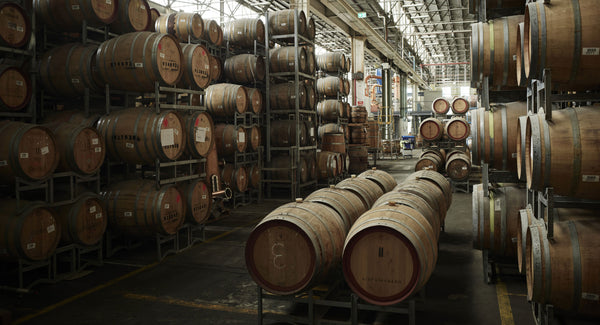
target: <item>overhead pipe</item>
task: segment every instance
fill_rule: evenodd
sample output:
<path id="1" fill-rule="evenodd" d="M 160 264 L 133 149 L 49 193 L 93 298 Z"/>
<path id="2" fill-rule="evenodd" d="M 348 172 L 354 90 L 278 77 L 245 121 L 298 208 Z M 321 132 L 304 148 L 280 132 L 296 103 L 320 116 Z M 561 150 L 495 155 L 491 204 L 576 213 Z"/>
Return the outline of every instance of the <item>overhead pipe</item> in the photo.
<path id="1" fill-rule="evenodd" d="M 450 63 L 436 63 L 424 64 L 420 64 L 421 67 L 426 66 L 435 66 L 452 65 L 466 65 L 472 63 L 470 62 L 452 62 Z"/>

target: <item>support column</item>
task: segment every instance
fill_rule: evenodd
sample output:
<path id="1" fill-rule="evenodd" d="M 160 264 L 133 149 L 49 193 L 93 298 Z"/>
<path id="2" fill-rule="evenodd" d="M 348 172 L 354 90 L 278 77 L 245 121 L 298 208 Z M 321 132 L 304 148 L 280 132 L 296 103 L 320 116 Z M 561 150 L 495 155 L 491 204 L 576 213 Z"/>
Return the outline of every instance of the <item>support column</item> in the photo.
<path id="1" fill-rule="evenodd" d="M 383 131 L 382 138 L 385 140 L 392 140 L 393 135 L 392 134 L 393 123 L 392 114 L 392 92 L 391 88 L 392 84 L 391 75 L 392 75 L 392 71 L 389 63 L 382 63 L 382 102 L 381 106 L 380 113 L 382 117 L 383 127 Z"/>
<path id="2" fill-rule="evenodd" d="M 365 76 L 365 64 L 364 57 L 366 36 L 354 36 L 350 38 L 351 44 L 351 62 L 352 84 L 351 88 L 352 106 L 365 106 L 368 112 L 370 112 L 370 99 L 365 97 L 365 84 L 364 80 Z"/>

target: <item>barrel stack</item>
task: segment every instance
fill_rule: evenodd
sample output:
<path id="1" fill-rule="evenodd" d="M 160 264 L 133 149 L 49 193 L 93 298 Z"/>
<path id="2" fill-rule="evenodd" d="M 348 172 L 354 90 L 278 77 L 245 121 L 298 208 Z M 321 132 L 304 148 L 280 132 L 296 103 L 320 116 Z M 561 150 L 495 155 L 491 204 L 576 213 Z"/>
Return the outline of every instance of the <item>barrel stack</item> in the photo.
<path id="1" fill-rule="evenodd" d="M 357 157 L 360 155 L 355 147 L 358 142 L 354 143 L 351 137 L 353 130 L 350 126 L 351 118 L 351 109 L 347 97 L 349 93 L 349 83 L 346 77 L 347 73 L 350 69 L 348 58 L 343 52 L 326 52 L 316 56 L 316 68 L 318 69 L 316 87 L 316 94 L 318 99 L 317 110 L 320 151 L 317 158 L 320 169 L 333 169 L 328 171 L 319 173 L 321 183 L 330 184 L 336 182 L 338 178 L 350 172 L 360 173 L 363 169 L 359 168 Z M 356 131 L 357 141 L 360 132 Z M 333 140 L 338 145 L 331 145 Z"/>
<path id="2" fill-rule="evenodd" d="M 599 141 L 593 122 L 598 112 L 596 107 L 587 105 L 595 98 L 600 84 L 594 76 L 598 73 L 598 54 L 590 44 L 598 40 L 598 21 L 592 17 L 600 13 L 595 2 L 586 0 L 568 1 L 557 0 L 552 2 L 513 3 L 521 10 L 521 15 L 501 17 L 472 25 L 472 86 L 481 87 L 489 81 L 490 97 L 500 92 L 510 100 L 491 103 L 489 107 L 471 111 L 473 164 L 486 164 L 490 171 L 487 178 L 493 183 L 503 173 L 519 184 L 501 186 L 484 184 L 475 186 L 473 192 L 473 224 L 474 246 L 492 256 L 509 258 L 527 278 L 527 299 L 532 303 L 538 319 L 549 317 L 548 310 L 570 317 L 585 316 L 595 318 L 599 316 L 597 298 L 586 293 L 600 289 L 600 282 L 588 277 L 588 269 L 595 266 L 598 255 L 592 247 L 599 238 L 597 232 L 599 222 L 597 208 L 600 198 L 596 193 L 598 181 L 595 159 L 598 152 L 589 146 Z M 553 97 L 555 92 L 561 92 L 565 98 Z"/>

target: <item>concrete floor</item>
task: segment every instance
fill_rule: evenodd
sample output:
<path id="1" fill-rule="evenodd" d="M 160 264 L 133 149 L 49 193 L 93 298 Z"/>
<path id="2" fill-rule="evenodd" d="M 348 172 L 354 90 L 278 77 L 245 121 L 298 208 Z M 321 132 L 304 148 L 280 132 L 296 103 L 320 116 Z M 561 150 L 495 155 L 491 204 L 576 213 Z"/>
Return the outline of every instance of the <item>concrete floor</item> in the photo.
<path id="1" fill-rule="evenodd" d="M 253 226 L 272 209 L 286 202 L 286 200 L 266 200 L 261 204 L 235 209 L 232 214 L 207 225 L 207 241 L 178 254 L 169 256 L 159 263 L 154 262 L 155 255 L 153 245 L 122 252 L 107 260 L 103 267 L 93 268 L 76 279 L 63 281 L 52 285 L 40 285 L 34 288 L 32 293 L 21 295 L 2 292 L 0 298 L 1 307 L 13 311 L 13 320 L 27 324 L 257 324 L 257 287 L 246 272 L 244 258 L 245 241 Z M 426 300 L 416 317 L 417 324 L 503 324 L 534 324 L 531 309 L 525 298 L 525 280 L 521 277 L 501 275 L 497 284 L 488 285 L 483 282 L 481 251 L 472 250 L 471 231 L 471 195 L 455 193 L 446 221 L 445 232 L 441 234 L 439 256 L 436 269 L 426 288 Z M 411 173 L 416 159 L 378 161 L 379 168 L 392 173 L 399 182 Z M 408 324 L 406 316 L 401 315 L 365 313 L 360 315 L 362 324 Z M 302 312 L 302 307 L 279 302 L 268 301 L 263 308 L 277 313 Z M 266 320 L 264 324 L 284 324 Z"/>

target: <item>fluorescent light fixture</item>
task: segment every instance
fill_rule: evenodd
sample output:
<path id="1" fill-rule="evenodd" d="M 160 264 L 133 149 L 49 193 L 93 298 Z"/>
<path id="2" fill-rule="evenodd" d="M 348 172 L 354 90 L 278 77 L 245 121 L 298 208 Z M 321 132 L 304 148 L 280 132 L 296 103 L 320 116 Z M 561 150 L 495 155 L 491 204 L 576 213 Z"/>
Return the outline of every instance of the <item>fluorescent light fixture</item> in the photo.
<path id="1" fill-rule="evenodd" d="M 424 18 L 428 18 L 431 16 L 425 15 L 420 15 L 416 16 L 412 16 L 409 18 L 416 19 Z"/>
<path id="2" fill-rule="evenodd" d="M 401 7 L 407 8 L 405 7 L 413 7 L 422 6 L 425 4 L 423 3 L 415 3 L 411 4 L 406 4 Z"/>

